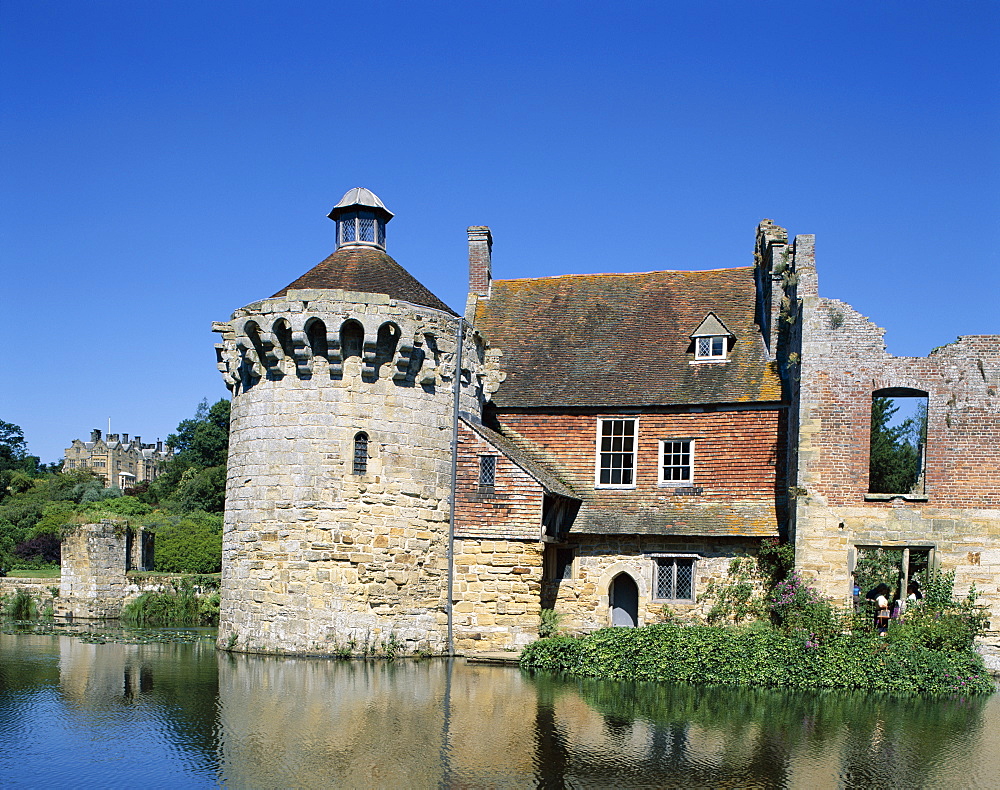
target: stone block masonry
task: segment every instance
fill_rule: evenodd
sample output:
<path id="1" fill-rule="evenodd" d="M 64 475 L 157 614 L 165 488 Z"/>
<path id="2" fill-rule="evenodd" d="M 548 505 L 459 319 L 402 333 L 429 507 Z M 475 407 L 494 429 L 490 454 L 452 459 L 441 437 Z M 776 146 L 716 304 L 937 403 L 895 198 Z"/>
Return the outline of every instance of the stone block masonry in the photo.
<path id="1" fill-rule="evenodd" d="M 446 585 L 456 321 L 453 315 L 369 293 L 292 290 L 280 299 L 266 300 L 237 312 L 230 323 L 216 326 L 223 334 L 219 366 L 233 388 L 219 644 L 249 652 L 300 654 L 362 651 L 362 647 L 395 642 L 406 652 L 445 650 L 447 627 Z M 477 414 L 482 380 L 476 375 L 483 356 L 470 331 L 463 356 L 463 410 Z"/>

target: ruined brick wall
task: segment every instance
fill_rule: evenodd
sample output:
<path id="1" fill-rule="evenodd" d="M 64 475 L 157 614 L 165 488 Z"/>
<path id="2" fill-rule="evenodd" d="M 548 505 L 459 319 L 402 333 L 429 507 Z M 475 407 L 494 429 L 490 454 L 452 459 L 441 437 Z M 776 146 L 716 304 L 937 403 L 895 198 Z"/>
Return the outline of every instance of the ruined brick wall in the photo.
<path id="1" fill-rule="evenodd" d="M 957 571 L 956 591 L 963 594 L 973 582 L 991 608 L 994 629 L 1000 627 L 1000 451 L 1000 336 L 969 336 L 935 350 L 926 358 L 894 357 L 885 351 L 883 330 L 845 303 L 820 297 L 813 292 L 802 299 L 801 365 L 797 409 L 798 452 L 796 490 L 796 563 L 826 594 L 843 599 L 849 594 L 851 560 L 855 546 L 931 545 L 942 568 Z M 902 388 L 927 392 L 928 418 L 924 491 L 904 496 L 868 495 L 871 404 L 875 390 Z"/>
<path id="2" fill-rule="evenodd" d="M 538 540 L 541 536 L 543 489 L 534 479 L 463 423 L 460 427 L 456 508 L 456 535 L 464 537 L 489 537 Z M 480 455 L 495 457 L 495 485 L 488 487 L 480 485 Z"/>

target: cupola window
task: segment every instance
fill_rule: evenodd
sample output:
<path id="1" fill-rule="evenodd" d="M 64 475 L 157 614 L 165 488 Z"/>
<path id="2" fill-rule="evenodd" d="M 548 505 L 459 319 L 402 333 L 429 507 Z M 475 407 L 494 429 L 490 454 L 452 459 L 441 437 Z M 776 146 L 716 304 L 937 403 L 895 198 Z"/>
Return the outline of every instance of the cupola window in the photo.
<path id="1" fill-rule="evenodd" d="M 339 236 L 338 243 L 342 245 L 355 243 L 374 244 L 381 247 L 385 247 L 385 219 L 376 216 L 374 211 L 366 210 L 359 210 L 342 214 L 337 221 Z"/>
<path id="2" fill-rule="evenodd" d="M 348 191 L 328 216 L 337 222 L 337 246 L 352 245 L 371 245 L 384 249 L 386 241 L 386 225 L 393 216 L 385 207 L 377 196 L 369 190 L 362 188 L 355 188 Z"/>

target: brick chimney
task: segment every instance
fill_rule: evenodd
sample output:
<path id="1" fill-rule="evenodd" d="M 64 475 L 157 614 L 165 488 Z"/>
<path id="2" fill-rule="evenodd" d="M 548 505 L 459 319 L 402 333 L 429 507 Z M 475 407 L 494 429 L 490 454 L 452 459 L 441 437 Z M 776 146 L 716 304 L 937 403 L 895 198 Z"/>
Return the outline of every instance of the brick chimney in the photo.
<path id="1" fill-rule="evenodd" d="M 101 438 L 101 429 L 93 429 L 91 432 L 91 442 L 98 442 Z"/>
<path id="2" fill-rule="evenodd" d="M 469 295 L 474 294 L 481 298 L 488 298 L 490 294 L 491 274 L 491 258 L 492 236 L 488 226 L 470 226 L 468 230 L 469 258 Z"/>

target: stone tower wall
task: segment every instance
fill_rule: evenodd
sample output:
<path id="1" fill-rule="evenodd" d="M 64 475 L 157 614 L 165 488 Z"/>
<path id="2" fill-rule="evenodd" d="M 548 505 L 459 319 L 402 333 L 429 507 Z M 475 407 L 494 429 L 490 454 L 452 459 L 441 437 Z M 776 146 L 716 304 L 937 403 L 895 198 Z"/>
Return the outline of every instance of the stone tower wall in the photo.
<path id="1" fill-rule="evenodd" d="M 233 391 L 219 640 L 222 646 L 250 652 L 327 654 L 348 650 L 357 653 L 393 642 L 405 651 L 446 649 L 447 565 L 456 316 L 373 294 L 331 291 L 297 291 L 238 310 L 230 322 L 216 326 L 225 340 L 219 347 L 220 370 Z M 471 331 L 467 331 L 463 362 L 461 411 L 479 414 L 481 351 Z M 354 474 L 355 436 L 361 431 L 369 437 L 365 474 Z M 351 341 L 341 329 L 355 322 L 363 328 L 364 342 L 360 356 L 350 356 Z"/>

